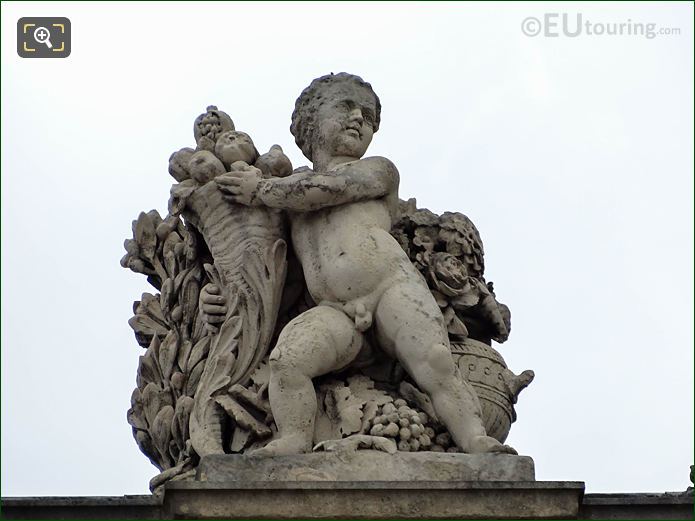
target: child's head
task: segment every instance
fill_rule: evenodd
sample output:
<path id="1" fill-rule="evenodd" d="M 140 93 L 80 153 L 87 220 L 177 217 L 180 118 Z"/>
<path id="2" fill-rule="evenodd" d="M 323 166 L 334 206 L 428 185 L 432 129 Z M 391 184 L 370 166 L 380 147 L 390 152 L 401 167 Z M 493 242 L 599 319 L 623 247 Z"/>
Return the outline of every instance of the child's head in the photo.
<path id="1" fill-rule="evenodd" d="M 371 140 L 371 136 L 379 128 L 381 104 L 378 97 L 374 92 L 371 85 L 357 76 L 345 73 L 327 75 L 314 80 L 301 94 L 296 102 L 292 118 L 291 130 L 297 144 L 308 159 L 314 160 L 314 146 L 318 144 L 347 149 L 351 152 L 365 150 Z M 349 129 L 350 113 L 356 107 L 360 108 L 366 127 L 366 131 Z M 331 119 L 332 129 L 322 128 L 321 122 Z M 325 143 L 327 137 L 335 143 Z M 343 134 L 337 134 L 340 129 Z"/>
<path id="2" fill-rule="evenodd" d="M 223 133 L 219 136 L 215 145 L 215 154 L 227 168 L 233 163 L 237 161 L 242 161 L 250 165 L 254 163 L 258 157 L 258 153 L 251 138 L 245 132 L 230 130 Z"/>

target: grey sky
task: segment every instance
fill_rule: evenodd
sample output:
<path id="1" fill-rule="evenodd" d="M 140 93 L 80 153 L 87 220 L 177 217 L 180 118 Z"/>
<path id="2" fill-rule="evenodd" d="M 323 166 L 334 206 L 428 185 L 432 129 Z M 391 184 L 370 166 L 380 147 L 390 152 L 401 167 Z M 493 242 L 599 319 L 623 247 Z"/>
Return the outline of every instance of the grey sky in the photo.
<path id="1" fill-rule="evenodd" d="M 192 120 L 210 104 L 218 104 L 263 150 L 280 143 L 296 167 L 305 163 L 288 130 L 296 95 L 315 77 L 329 72 L 350 71 L 371 82 L 383 102 L 382 125 L 368 154 L 388 156 L 401 170 L 401 198 L 417 197 L 419 207 L 464 212 L 477 224 L 486 247 L 486 275 L 512 311 L 513 332 L 500 350 L 513 370 L 535 369 L 537 379 L 521 396 L 509 443 L 536 461 L 537 480 L 585 480 L 589 492 L 684 490 L 693 453 L 693 7 L 690 3 L 589 4 L 347 3 L 320 4 L 206 3 L 12 3 L 2 3 L 2 495 L 117 495 L 147 492 L 147 482 L 156 472 L 136 446 L 125 418 L 141 351 L 127 323 L 133 301 L 149 288 L 143 277 L 121 268 L 122 244 L 140 210 L 165 210 L 171 179 L 166 170 L 170 152 L 193 143 Z M 552 13 L 582 14 L 584 21 L 656 23 L 658 28 L 680 28 L 680 35 L 630 36 L 526 37 L 520 29 L 524 18 Z M 72 55 L 65 60 L 19 59 L 14 38 L 18 17 L 64 15 L 72 21 Z"/>

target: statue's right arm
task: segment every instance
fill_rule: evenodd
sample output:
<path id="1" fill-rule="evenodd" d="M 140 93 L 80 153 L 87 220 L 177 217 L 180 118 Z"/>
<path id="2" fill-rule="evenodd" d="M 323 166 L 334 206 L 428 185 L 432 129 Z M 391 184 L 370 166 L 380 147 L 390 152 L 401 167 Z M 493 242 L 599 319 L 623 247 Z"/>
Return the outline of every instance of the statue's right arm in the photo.
<path id="1" fill-rule="evenodd" d="M 374 157 L 338 167 L 335 171 L 325 174 L 318 174 L 308 170 L 297 172 L 287 177 L 264 179 L 259 183 L 258 196 L 262 204 L 269 207 L 299 212 L 312 211 L 327 207 L 336 206 L 362 200 L 377 199 L 383 197 L 397 189 L 399 179 L 396 167 L 386 158 Z"/>

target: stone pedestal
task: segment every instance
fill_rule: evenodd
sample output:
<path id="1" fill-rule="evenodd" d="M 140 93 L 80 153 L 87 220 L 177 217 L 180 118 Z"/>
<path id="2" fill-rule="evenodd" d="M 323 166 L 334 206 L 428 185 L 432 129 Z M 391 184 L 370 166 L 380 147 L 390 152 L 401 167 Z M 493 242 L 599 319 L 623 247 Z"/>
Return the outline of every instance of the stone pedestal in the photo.
<path id="1" fill-rule="evenodd" d="M 392 454 L 374 450 L 360 450 L 347 452 L 320 452 L 268 458 L 249 455 L 228 455 L 210 456 L 203 458 L 198 468 L 197 481 L 220 482 L 271 482 L 275 483 L 305 481 L 349 482 L 476 481 L 535 481 L 535 472 L 533 458 L 526 456 L 515 456 L 507 454 L 475 454 L 420 452 L 399 452 Z"/>
<path id="2" fill-rule="evenodd" d="M 374 450 L 340 453 L 319 453 L 273 458 L 246 456 L 218 456 L 203 458 L 195 482 L 170 482 L 165 486 L 163 516 L 173 518 L 320 519 L 410 519 L 419 518 L 442 519 L 460 518 L 479 519 L 506 519 L 577 518 L 585 484 L 577 482 L 534 482 L 533 460 L 528 457 L 499 454 L 475 455 L 439 453 L 401 453 L 390 455 Z"/>
<path id="3" fill-rule="evenodd" d="M 245 483 L 177 482 L 167 484 L 164 497 L 163 513 L 165 518 L 210 519 L 452 519 L 560 519 L 577 517 L 584 488 L 584 483 L 572 482 L 338 482 L 266 482 Z"/>

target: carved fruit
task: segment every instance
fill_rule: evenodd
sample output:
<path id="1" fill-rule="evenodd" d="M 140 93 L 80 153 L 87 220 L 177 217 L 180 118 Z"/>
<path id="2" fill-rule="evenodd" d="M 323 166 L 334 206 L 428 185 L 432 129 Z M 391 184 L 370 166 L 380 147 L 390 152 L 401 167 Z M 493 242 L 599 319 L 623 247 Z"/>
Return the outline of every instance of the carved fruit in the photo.
<path id="1" fill-rule="evenodd" d="M 226 131 L 220 135 L 215 145 L 215 154 L 223 163 L 227 167 L 238 160 L 250 165 L 253 164 L 258 156 L 258 153 L 251 138 L 246 133 L 237 131 Z"/>
<path id="2" fill-rule="evenodd" d="M 189 170 L 192 177 L 200 184 L 205 184 L 210 181 L 215 177 L 225 172 L 224 164 L 212 153 L 206 150 L 200 150 L 191 156 L 189 163 Z"/>
<path id="3" fill-rule="evenodd" d="M 190 148 L 183 148 L 172 154 L 169 159 L 169 174 L 178 182 L 180 182 L 190 178 L 190 173 L 188 167 L 190 160 L 195 151 Z"/>
<path id="4" fill-rule="evenodd" d="M 235 129 L 234 124 L 229 115 L 222 111 L 218 110 L 216 106 L 212 105 L 207 107 L 207 112 L 197 117 L 194 123 L 194 136 L 197 144 L 200 145 L 200 140 L 204 137 L 212 141 L 213 146 L 220 134 L 226 131 Z"/>
<path id="5" fill-rule="evenodd" d="M 282 148 L 278 145 L 273 145 L 270 149 L 270 151 L 260 156 L 256 161 L 254 165 L 262 171 L 264 177 L 286 177 L 292 173 L 292 165 L 288 157 L 283 152 Z"/>

